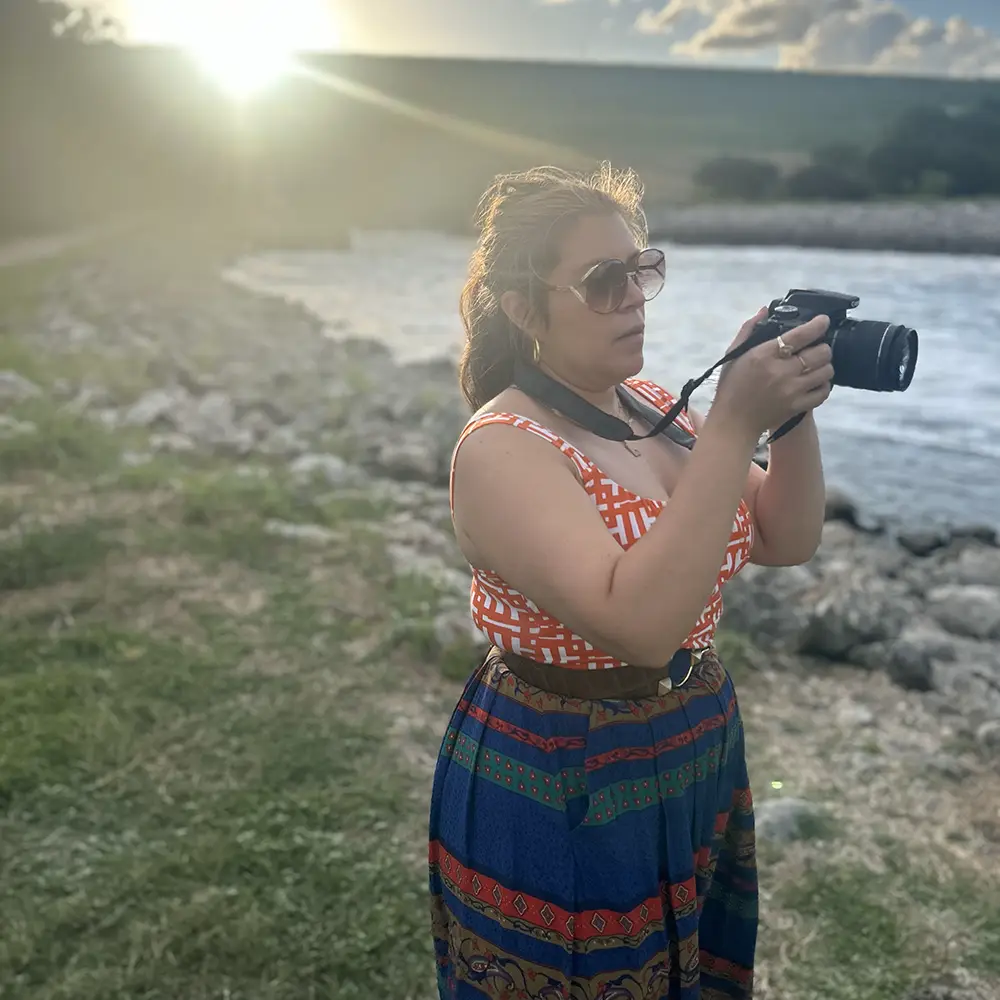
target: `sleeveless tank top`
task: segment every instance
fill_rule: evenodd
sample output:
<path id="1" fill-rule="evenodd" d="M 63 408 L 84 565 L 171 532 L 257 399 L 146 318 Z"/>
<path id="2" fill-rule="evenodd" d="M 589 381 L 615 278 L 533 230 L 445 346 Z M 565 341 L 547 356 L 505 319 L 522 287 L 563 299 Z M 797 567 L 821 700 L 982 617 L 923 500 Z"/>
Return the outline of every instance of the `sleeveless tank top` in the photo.
<path id="1" fill-rule="evenodd" d="M 540 662 L 578 669 L 603 669 L 624 666 L 622 661 L 598 649 L 489 570 L 473 567 L 470 600 L 473 623 L 486 639 L 499 648 Z M 643 498 L 627 490 L 606 475 L 578 449 L 535 421 L 513 413 L 489 412 L 472 419 L 461 433 L 452 456 L 450 493 L 453 510 L 454 459 L 462 442 L 476 429 L 493 424 L 506 424 L 533 434 L 549 442 L 571 460 L 579 471 L 586 493 L 591 497 L 611 535 L 627 551 L 655 522 L 666 503 L 659 500 Z M 755 535 L 751 512 L 742 499 L 736 513 L 726 556 L 706 606 L 682 646 L 696 651 L 711 646 L 723 608 L 722 587 L 747 564 Z M 651 381 L 632 377 L 622 384 L 663 413 L 676 402 L 671 394 Z M 695 427 L 683 412 L 676 422 L 694 436 Z"/>

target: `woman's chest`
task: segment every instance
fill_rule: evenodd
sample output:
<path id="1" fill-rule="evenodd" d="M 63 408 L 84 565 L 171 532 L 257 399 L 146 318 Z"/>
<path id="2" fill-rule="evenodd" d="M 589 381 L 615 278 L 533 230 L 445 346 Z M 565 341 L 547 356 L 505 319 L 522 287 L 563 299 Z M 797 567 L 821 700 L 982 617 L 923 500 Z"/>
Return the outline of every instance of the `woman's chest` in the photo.
<path id="1" fill-rule="evenodd" d="M 665 437 L 649 438 L 625 442 L 608 440 L 586 433 L 568 431 L 565 439 L 585 455 L 605 479 L 610 480 L 636 497 L 661 503 L 667 501 L 675 489 L 690 458 L 690 451 Z"/>

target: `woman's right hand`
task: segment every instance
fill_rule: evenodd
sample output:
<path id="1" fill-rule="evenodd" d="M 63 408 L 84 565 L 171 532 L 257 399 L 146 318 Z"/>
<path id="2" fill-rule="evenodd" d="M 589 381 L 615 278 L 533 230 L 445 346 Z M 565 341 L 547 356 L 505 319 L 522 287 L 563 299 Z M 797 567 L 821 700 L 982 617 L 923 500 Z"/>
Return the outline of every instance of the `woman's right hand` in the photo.
<path id="1" fill-rule="evenodd" d="M 815 409 L 830 396 L 834 374 L 831 346 L 821 341 L 829 326 L 829 317 L 821 315 L 783 334 L 781 339 L 794 353 L 782 358 L 776 338 L 759 344 L 725 367 L 711 409 L 741 424 L 757 436 L 777 428 L 793 416 Z M 766 318 L 767 312 L 765 308 L 744 324 L 728 350 L 731 350 L 748 337 L 757 323 Z"/>

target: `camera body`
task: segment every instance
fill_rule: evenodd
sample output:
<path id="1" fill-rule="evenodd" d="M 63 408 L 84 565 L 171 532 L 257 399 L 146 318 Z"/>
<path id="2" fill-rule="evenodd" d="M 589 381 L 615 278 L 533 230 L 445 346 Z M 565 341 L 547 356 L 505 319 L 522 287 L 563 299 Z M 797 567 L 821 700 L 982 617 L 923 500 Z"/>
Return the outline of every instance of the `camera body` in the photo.
<path id="1" fill-rule="evenodd" d="M 860 304 L 859 296 L 826 290 L 792 288 L 783 298 L 773 300 L 768 307 L 768 317 L 756 325 L 747 342 L 751 347 L 771 340 L 819 315 L 829 316 L 830 325 L 822 340 L 829 344 L 833 353 L 834 385 L 884 392 L 905 391 L 912 381 L 917 360 L 918 336 L 914 329 L 881 321 L 848 318 L 847 312 Z"/>

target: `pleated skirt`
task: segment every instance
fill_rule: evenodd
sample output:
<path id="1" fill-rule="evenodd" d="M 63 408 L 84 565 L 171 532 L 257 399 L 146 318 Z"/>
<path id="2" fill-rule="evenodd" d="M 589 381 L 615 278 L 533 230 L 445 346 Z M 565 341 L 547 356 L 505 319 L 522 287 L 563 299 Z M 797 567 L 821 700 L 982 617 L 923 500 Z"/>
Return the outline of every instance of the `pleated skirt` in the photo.
<path id="1" fill-rule="evenodd" d="M 440 1000 L 739 1000 L 752 996 L 758 898 L 752 800 L 745 759 L 743 727 L 733 683 L 713 651 L 702 658 L 683 687 L 663 695 L 635 700 L 570 699 L 529 685 L 512 675 L 495 649 L 468 681 L 444 735 L 434 777 L 429 829 L 429 852 L 432 923 Z"/>

